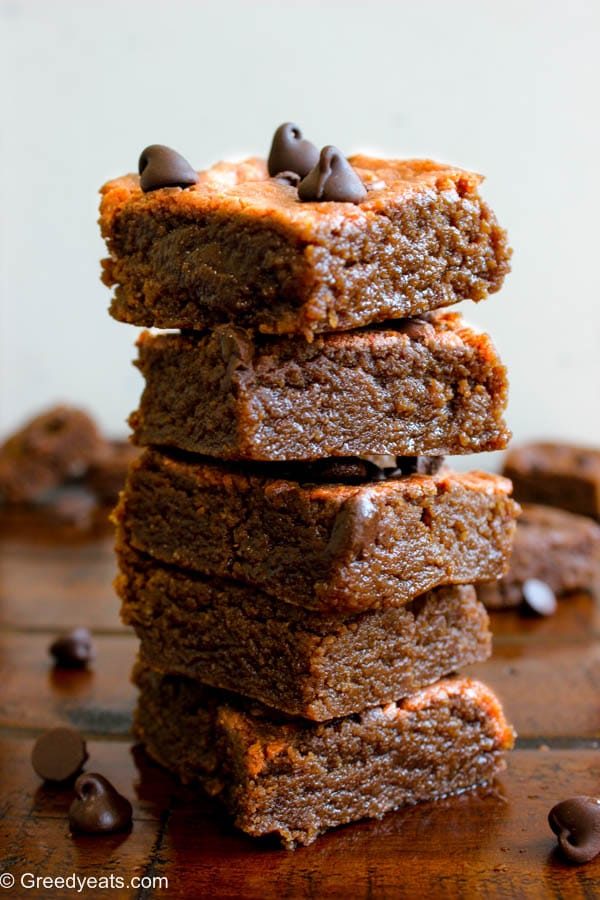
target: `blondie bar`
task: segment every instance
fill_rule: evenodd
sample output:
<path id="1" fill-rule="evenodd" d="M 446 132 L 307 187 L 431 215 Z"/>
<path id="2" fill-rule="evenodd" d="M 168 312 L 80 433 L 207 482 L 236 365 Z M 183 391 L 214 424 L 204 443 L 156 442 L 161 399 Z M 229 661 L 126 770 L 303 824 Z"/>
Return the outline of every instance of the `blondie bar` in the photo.
<path id="1" fill-rule="evenodd" d="M 491 779 L 504 768 L 503 753 L 513 745 L 514 735 L 494 694 L 481 683 L 465 679 L 440 681 L 397 703 L 393 702 L 323 724 L 292 720 L 251 701 L 207 687 L 181 676 L 163 676 L 139 664 L 133 676 L 141 692 L 135 717 L 135 731 L 151 756 L 187 782 L 199 781 L 207 792 L 222 799 L 237 827 L 254 836 L 276 834 L 287 847 L 310 843 L 326 829 L 367 817 L 379 818 L 394 808 L 459 792 Z"/>
<path id="2" fill-rule="evenodd" d="M 522 513 L 517 524 L 509 571 L 500 581 L 477 585 L 478 597 L 490 608 L 518 606 L 523 598 L 523 585 L 529 578 L 545 582 L 557 594 L 578 590 L 590 590 L 600 585 L 600 526 L 591 519 L 548 506 L 523 504 Z"/>
<path id="3" fill-rule="evenodd" d="M 505 448 L 510 435 L 503 417 L 508 391 L 506 372 L 488 336 L 468 328 L 456 312 L 432 312 L 427 319 L 400 320 L 376 327 L 319 336 L 312 343 L 284 337 L 267 337 L 232 326 L 220 326 L 210 333 L 140 335 L 138 365 L 146 382 L 139 409 L 130 419 L 136 443 L 162 445 L 225 459 L 286 460 L 371 454 L 408 455 L 416 454 L 451 455 Z"/>
<path id="4" fill-rule="evenodd" d="M 90 467 L 104 459 L 110 446 L 101 434 L 92 418 L 84 410 L 60 405 L 52 408 L 34 417 L 8 438 L 0 447 L 0 499 L 10 503 L 27 503 L 39 501 L 50 491 L 68 481 L 83 477 Z"/>
<path id="5" fill-rule="evenodd" d="M 141 642 L 141 659 L 161 672 L 185 675 L 212 686 L 238 692 L 284 712 L 315 720 L 330 719 L 404 697 L 461 667 L 488 658 L 492 648 L 487 615 L 472 586 L 446 586 L 435 589 L 402 607 L 354 614 L 323 614 L 276 600 L 257 589 L 237 582 L 209 578 L 163 565 L 122 546 L 116 589 L 122 600 L 123 621 L 134 627 Z"/>
<path id="6" fill-rule="evenodd" d="M 524 502 L 543 504 L 561 508 L 574 513 L 600 519 L 600 448 L 589 448 L 569 444 L 548 442 L 536 442 L 511 449 L 505 459 L 504 474 L 513 480 L 515 496 Z"/>
<path id="7" fill-rule="evenodd" d="M 305 483 L 301 466 L 282 463 L 227 464 L 150 448 L 130 466 L 127 483 L 114 515 L 118 528 L 117 547 L 124 543 L 161 561 L 210 575 L 235 579 L 254 585 L 285 602 L 322 610 L 355 611 L 401 605 L 440 584 L 488 581 L 502 576 L 507 568 L 518 507 L 510 497 L 511 483 L 501 477 L 477 472 L 457 474 L 443 467 L 434 475 L 414 475 L 361 484 Z"/>
<path id="8" fill-rule="evenodd" d="M 102 189 L 100 225 L 111 256 L 104 261 L 103 281 L 116 289 L 110 312 L 118 320 L 148 327 L 203 329 L 229 322 L 275 334 L 303 334 L 309 339 L 318 332 L 346 330 L 391 318 L 412 316 L 466 299 L 478 301 L 500 288 L 510 265 L 506 234 L 478 193 L 481 176 L 427 160 L 384 160 L 356 155 L 349 160 L 368 191 L 362 203 L 301 202 L 295 187 L 268 176 L 265 160 L 253 158 L 241 163 L 221 163 L 198 175 L 197 183 L 188 187 L 168 187 L 143 193 L 138 175 L 128 175 L 109 182 Z"/>

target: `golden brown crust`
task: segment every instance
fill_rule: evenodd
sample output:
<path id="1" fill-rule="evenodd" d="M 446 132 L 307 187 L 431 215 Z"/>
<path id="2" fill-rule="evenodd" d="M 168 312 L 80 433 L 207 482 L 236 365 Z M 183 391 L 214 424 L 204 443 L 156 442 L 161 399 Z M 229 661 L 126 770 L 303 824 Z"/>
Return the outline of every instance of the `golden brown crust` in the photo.
<path id="1" fill-rule="evenodd" d="M 109 181 L 101 189 L 100 223 L 103 237 L 110 237 L 115 216 L 126 206 L 137 203 L 150 213 L 176 211 L 193 212 L 216 212 L 233 215 L 245 215 L 258 219 L 268 217 L 285 228 L 292 226 L 299 229 L 299 240 L 313 238 L 321 224 L 333 216 L 358 223 L 370 214 L 382 213 L 403 203 L 407 197 L 428 190 L 456 190 L 462 195 L 475 193 L 484 178 L 478 174 L 429 160 L 388 160 L 356 155 L 348 159 L 369 190 L 366 199 L 360 204 L 334 202 L 318 203 L 298 203 L 296 189 L 268 177 L 265 160 L 253 158 L 237 163 L 221 162 L 206 170 L 198 172 L 198 182 L 185 190 L 170 188 L 144 193 L 139 185 L 139 175 L 129 174 Z"/>

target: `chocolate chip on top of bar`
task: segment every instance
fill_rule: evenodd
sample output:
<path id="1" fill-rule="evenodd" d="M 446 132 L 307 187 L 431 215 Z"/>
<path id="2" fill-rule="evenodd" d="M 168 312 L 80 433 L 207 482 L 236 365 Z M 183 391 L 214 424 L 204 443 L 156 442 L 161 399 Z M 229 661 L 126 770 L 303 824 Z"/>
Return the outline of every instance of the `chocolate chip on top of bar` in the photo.
<path id="1" fill-rule="evenodd" d="M 188 187 L 196 183 L 199 178 L 185 158 L 167 146 L 157 144 L 146 147 L 142 152 L 139 159 L 138 167 L 140 178 L 140 186 L 145 193 L 166 187 L 178 187 L 183 188 Z"/>
<path id="2" fill-rule="evenodd" d="M 286 170 L 276 174 L 273 178 L 273 181 L 296 188 L 301 180 L 301 176 L 295 172 Z"/>
<path id="3" fill-rule="evenodd" d="M 299 198 L 303 201 L 331 201 L 355 203 L 360 203 L 366 198 L 367 192 L 361 180 L 344 155 L 336 148 L 332 146 L 326 146 L 321 151 L 318 162 L 310 172 L 303 178 L 298 187 Z"/>
<path id="4" fill-rule="evenodd" d="M 316 146 L 309 141 L 303 138 L 301 130 L 295 123 L 287 122 L 279 126 L 274 135 L 267 163 L 269 175 L 280 179 L 282 174 L 296 173 L 300 179 L 307 175 L 319 159 L 319 152 Z"/>

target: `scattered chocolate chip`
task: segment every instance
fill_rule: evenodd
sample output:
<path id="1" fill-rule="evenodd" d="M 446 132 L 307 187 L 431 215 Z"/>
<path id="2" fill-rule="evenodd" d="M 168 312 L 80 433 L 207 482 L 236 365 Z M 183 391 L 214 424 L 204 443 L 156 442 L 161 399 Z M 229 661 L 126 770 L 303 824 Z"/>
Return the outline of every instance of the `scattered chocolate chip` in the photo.
<path id="1" fill-rule="evenodd" d="M 373 480 L 382 480 L 383 474 L 378 466 L 371 462 L 357 457 L 342 457 L 338 458 L 328 458 L 314 461 L 308 465 L 307 470 L 308 480 L 323 483 L 359 484 Z"/>
<path id="2" fill-rule="evenodd" d="M 163 145 L 150 145 L 143 150 L 139 159 L 138 169 L 140 177 L 140 186 L 144 192 L 149 192 L 166 187 L 187 187 L 196 183 L 198 179 L 197 173 L 193 170 L 188 162 L 179 154 L 170 148 Z"/>
<path id="3" fill-rule="evenodd" d="M 54 657 L 56 668 L 83 668 L 95 658 L 95 649 L 92 637 L 88 628 L 80 627 L 57 637 L 49 647 L 50 654 Z"/>
<path id="4" fill-rule="evenodd" d="M 310 172 L 303 178 L 298 187 L 299 198 L 303 201 L 330 201 L 359 203 L 366 198 L 367 193 L 362 182 L 348 161 L 338 149 L 332 146 L 326 146 L 321 151 L 318 162 Z"/>
<path id="5" fill-rule="evenodd" d="M 284 184 L 288 185 L 292 187 L 297 187 L 300 181 L 300 175 L 294 172 L 288 170 L 280 172 L 273 176 L 273 180 L 278 182 Z"/>
<path id="6" fill-rule="evenodd" d="M 32 750 L 31 759 L 32 765 L 37 774 L 44 780 L 56 782 L 65 782 L 80 772 L 88 757 L 85 742 L 77 730 L 65 727 L 58 727 L 43 734 L 37 739 Z"/>
<path id="7" fill-rule="evenodd" d="M 93 834 L 108 833 L 124 830 L 131 824 L 132 816 L 132 805 L 126 798 L 119 794 L 112 784 L 102 775 L 95 773 L 87 773 L 80 776 L 75 783 L 76 797 L 69 808 L 69 824 L 72 831 L 76 831 Z"/>
<path id="8" fill-rule="evenodd" d="M 406 335 L 413 340 L 423 340 L 435 336 L 435 328 L 431 323 L 417 317 L 397 320 L 394 327 L 397 331 Z"/>
<path id="9" fill-rule="evenodd" d="M 290 172 L 297 173 L 300 178 L 305 177 L 317 162 L 319 157 L 319 152 L 316 146 L 302 137 L 302 132 L 296 124 L 289 122 L 279 126 L 274 135 L 268 159 L 268 172 L 271 177 L 284 173 Z"/>
<path id="10" fill-rule="evenodd" d="M 548 817 L 549 825 L 558 838 L 558 845 L 568 861 L 579 864 L 589 862 L 600 853 L 600 799 L 587 796 L 576 796 L 559 803 L 552 808 Z"/>
<path id="11" fill-rule="evenodd" d="M 523 581 L 522 590 L 523 605 L 522 610 L 525 614 L 541 616 L 549 616 L 555 613 L 557 608 L 557 601 L 555 593 L 547 583 L 535 578 L 530 578 Z"/>
<path id="12" fill-rule="evenodd" d="M 407 476 L 415 474 L 424 475 L 433 475 L 437 473 L 443 464 L 444 460 L 444 456 L 405 456 L 396 458 L 397 467 L 393 470 L 386 469 L 386 476 L 390 478 Z"/>

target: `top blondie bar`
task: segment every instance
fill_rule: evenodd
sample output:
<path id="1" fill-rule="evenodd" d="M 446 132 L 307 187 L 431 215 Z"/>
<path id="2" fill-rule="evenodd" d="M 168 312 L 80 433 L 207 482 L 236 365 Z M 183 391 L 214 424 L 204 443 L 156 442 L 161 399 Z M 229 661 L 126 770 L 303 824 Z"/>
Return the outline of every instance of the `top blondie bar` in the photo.
<path id="1" fill-rule="evenodd" d="M 203 330 L 227 322 L 273 334 L 302 334 L 310 341 L 315 333 L 346 330 L 385 320 L 412 316 L 467 299 L 479 301 L 500 288 L 510 265 L 506 234 L 477 192 L 482 176 L 428 160 L 386 160 L 357 155 L 347 160 L 367 190 L 361 202 L 303 202 L 295 185 L 269 175 L 266 161 L 255 157 L 239 163 L 222 162 L 198 174 L 196 184 L 143 191 L 137 174 L 111 180 L 102 189 L 100 225 L 111 256 L 103 262 L 103 282 L 116 289 L 110 312 L 116 319 L 139 326 Z"/>

